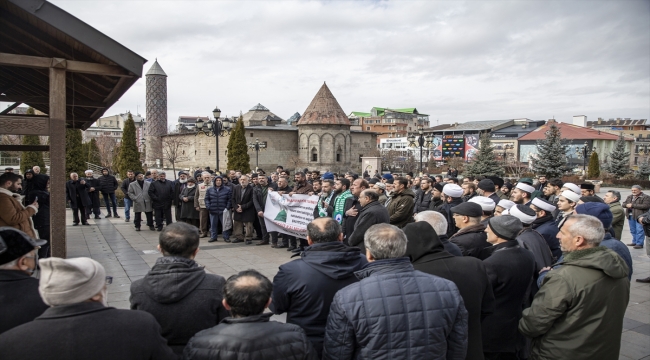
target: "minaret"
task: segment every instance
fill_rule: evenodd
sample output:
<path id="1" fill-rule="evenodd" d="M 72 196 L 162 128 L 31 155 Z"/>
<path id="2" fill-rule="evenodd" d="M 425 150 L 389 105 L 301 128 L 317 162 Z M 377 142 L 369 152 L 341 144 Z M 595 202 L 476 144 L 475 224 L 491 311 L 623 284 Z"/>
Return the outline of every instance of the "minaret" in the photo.
<path id="1" fill-rule="evenodd" d="M 146 129 L 145 133 L 146 155 L 146 165 L 151 168 L 157 167 L 157 159 L 162 165 L 164 162 L 163 157 L 162 140 L 161 136 L 166 134 L 168 129 L 167 98 L 167 75 L 156 60 L 152 66 L 146 74 Z"/>

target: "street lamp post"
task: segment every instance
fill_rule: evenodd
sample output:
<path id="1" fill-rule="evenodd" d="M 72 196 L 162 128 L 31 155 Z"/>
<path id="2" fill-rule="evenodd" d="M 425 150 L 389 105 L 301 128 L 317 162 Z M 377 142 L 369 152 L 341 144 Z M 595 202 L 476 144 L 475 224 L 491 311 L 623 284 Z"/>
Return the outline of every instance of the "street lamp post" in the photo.
<path id="1" fill-rule="evenodd" d="M 507 162 L 508 150 L 510 150 L 514 149 L 514 145 L 510 144 L 505 144 L 503 150 L 503 155 L 504 165 L 507 165 Z"/>
<path id="2" fill-rule="evenodd" d="M 409 135 L 407 138 L 410 147 L 419 147 L 420 151 L 420 156 L 419 171 L 421 175 L 423 168 L 422 163 L 422 159 L 423 147 L 430 148 L 433 141 L 433 136 L 431 133 L 425 136 L 423 133 L 422 127 L 419 127 L 418 132 L 418 138 L 413 134 Z M 417 139 L 417 144 L 416 142 Z"/>
<path id="3" fill-rule="evenodd" d="M 257 139 L 256 137 L 255 142 L 251 143 L 248 144 L 248 147 L 256 152 L 256 172 L 259 167 L 259 151 L 266 149 L 266 142 L 260 142 L 258 138 Z"/>
<path id="4" fill-rule="evenodd" d="M 576 148 L 576 152 L 578 156 L 583 158 L 583 172 L 587 171 L 586 170 L 586 163 L 587 159 L 591 154 L 592 151 L 595 151 L 595 147 L 593 150 L 588 148 L 588 143 L 589 142 L 585 141 L 583 146 L 581 147 Z"/>
<path id="5" fill-rule="evenodd" d="M 222 111 L 216 106 L 212 112 L 214 117 L 214 120 L 207 119 L 209 120 L 205 123 L 201 118 L 197 118 L 195 125 L 196 131 L 195 136 L 199 134 L 203 134 L 207 136 L 215 136 L 216 167 L 215 171 L 219 171 L 219 137 L 223 137 L 230 134 L 231 130 L 231 122 L 226 118 L 223 120 L 219 120 L 220 115 Z"/>

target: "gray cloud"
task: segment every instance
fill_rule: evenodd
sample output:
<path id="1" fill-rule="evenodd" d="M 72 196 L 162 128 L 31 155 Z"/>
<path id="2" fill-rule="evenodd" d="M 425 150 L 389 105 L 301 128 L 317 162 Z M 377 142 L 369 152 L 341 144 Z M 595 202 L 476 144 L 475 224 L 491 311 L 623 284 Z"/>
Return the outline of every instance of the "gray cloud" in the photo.
<path id="1" fill-rule="evenodd" d="M 297 111 L 302 113 L 322 83 L 326 81 L 346 112 L 367 111 L 373 106 L 414 107 L 443 123 L 473 120 L 528 117 L 535 119 L 555 118 L 566 121 L 574 114 L 585 114 L 591 119 L 599 117 L 650 118 L 650 1 L 384 1 L 380 2 L 342 1 L 84 1 L 52 0 L 60 6 L 151 61 L 145 65 L 145 72 L 156 57 L 168 74 L 169 118 L 172 124 L 181 115 L 208 115 L 216 103 L 226 115 L 235 115 L 260 102 L 285 119 Z M 107 114 L 139 108 L 144 115 L 144 80 L 140 80 Z"/>

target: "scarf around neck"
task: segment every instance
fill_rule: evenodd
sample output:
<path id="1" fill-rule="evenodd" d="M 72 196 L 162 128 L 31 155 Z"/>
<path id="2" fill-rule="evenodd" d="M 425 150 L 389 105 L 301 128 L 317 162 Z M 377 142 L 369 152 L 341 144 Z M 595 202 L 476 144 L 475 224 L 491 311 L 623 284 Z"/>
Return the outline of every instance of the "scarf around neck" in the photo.
<path id="1" fill-rule="evenodd" d="M 347 190 L 342 193 L 336 198 L 335 203 L 333 217 L 340 225 L 342 223 L 345 200 L 350 197 L 352 197 L 351 190 Z"/>
<path id="2" fill-rule="evenodd" d="M 317 207 L 318 205 L 318 212 L 320 217 L 326 217 L 327 215 L 327 209 L 323 209 L 322 204 L 323 202 L 324 201 L 329 204 L 334 194 L 334 191 L 330 191 L 330 194 L 325 199 L 321 199 L 322 201 L 319 201 Z"/>

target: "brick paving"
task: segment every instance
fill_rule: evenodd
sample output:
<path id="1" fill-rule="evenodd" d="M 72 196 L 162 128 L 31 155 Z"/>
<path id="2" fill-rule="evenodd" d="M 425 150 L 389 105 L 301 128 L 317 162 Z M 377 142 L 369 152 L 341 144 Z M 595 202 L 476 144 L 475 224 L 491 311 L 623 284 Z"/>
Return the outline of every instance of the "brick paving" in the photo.
<path id="1" fill-rule="evenodd" d="M 108 275 L 113 276 L 113 284 L 109 286 L 108 295 L 109 305 L 118 308 L 129 309 L 130 282 L 144 277 L 160 255 L 156 249 L 159 232 L 146 230 L 136 232 L 131 222 L 126 223 L 123 217 L 88 221 L 92 226 L 68 226 L 68 257 L 91 257 L 104 265 Z M 291 260 L 291 254 L 284 249 L 273 249 L 268 246 L 246 245 L 242 243 L 230 244 L 220 241 L 210 244 L 205 237 L 201 242 L 196 261 L 205 267 L 208 272 L 218 274 L 226 278 L 242 270 L 255 269 L 271 279 L 275 276 L 280 265 Z M 630 248 L 633 259 L 634 273 L 631 284 L 630 299 L 624 321 L 620 356 L 620 360 L 641 359 L 650 359 L 650 284 L 636 283 L 635 279 L 650 276 L 650 258 L 646 257 L 645 249 L 637 250 Z M 622 240 L 626 243 L 630 242 L 631 236 L 626 222 Z M 72 224 L 72 214 L 67 211 L 67 223 Z M 623 199 L 631 192 L 625 190 L 621 191 Z M 283 320 L 285 316 L 279 316 L 276 320 Z M 600 193 L 601 197 L 607 189 L 603 189 Z M 119 215 L 123 215 L 122 208 Z"/>

